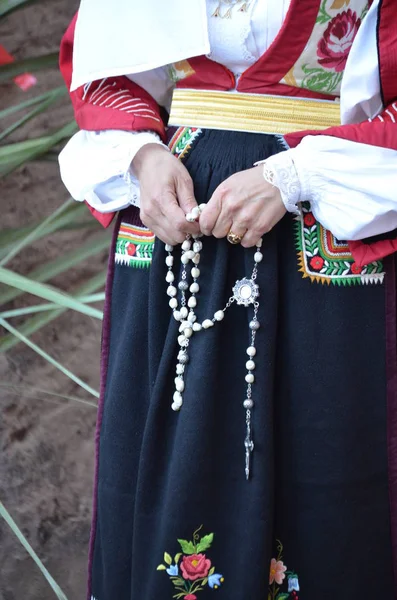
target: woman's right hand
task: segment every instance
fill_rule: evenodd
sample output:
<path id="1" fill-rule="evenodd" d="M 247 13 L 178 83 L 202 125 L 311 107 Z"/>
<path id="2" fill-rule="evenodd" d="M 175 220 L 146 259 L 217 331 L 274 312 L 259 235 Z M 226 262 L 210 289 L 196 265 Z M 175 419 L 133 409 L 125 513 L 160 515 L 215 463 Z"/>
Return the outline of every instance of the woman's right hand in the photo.
<path id="1" fill-rule="evenodd" d="M 187 233 L 194 234 L 199 233 L 199 226 L 196 222 L 190 223 L 186 220 L 186 216 L 197 204 L 194 195 L 193 182 L 185 166 L 165 148 L 159 144 L 147 144 L 138 151 L 133 160 L 133 170 L 140 183 L 140 217 L 145 226 L 164 242 L 173 245 L 183 242 Z"/>

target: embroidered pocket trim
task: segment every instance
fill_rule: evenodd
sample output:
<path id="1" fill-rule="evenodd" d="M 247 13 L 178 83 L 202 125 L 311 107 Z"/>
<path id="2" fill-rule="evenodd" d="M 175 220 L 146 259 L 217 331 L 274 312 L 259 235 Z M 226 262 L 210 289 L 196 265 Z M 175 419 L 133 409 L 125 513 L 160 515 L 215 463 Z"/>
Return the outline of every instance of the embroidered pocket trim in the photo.
<path id="1" fill-rule="evenodd" d="M 116 264 L 137 268 L 148 268 L 152 261 L 155 239 L 154 233 L 147 228 L 129 224 L 125 222 L 121 222 L 116 243 L 115 258 Z"/>
<path id="2" fill-rule="evenodd" d="M 340 241 L 321 225 L 312 214 L 308 203 L 303 203 L 301 214 L 295 217 L 295 231 L 296 247 L 298 254 L 299 271 L 303 274 L 303 278 L 310 278 L 311 282 L 338 285 L 358 285 L 381 284 L 385 275 L 382 261 L 375 261 L 363 267 L 358 266 L 355 262 L 345 241 Z"/>
<path id="3" fill-rule="evenodd" d="M 179 127 L 171 139 L 169 143 L 169 148 L 171 152 L 176 158 L 181 159 L 185 158 L 191 149 L 193 143 L 196 139 L 202 132 L 202 130 L 198 128 L 190 127 Z"/>

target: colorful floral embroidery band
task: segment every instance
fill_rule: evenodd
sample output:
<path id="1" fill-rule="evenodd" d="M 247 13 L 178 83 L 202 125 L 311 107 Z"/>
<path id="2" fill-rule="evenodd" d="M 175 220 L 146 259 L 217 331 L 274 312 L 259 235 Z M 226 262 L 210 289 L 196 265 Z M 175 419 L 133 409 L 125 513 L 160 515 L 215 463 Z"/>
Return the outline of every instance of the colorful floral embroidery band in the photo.
<path id="1" fill-rule="evenodd" d="M 171 151 L 177 158 L 181 159 L 185 158 L 190 150 L 193 143 L 197 137 L 201 134 L 202 130 L 198 128 L 190 127 L 181 127 L 177 129 L 174 135 L 171 139 L 169 143 L 169 147 Z"/>
<path id="2" fill-rule="evenodd" d="M 151 264 L 155 240 L 154 233 L 144 227 L 141 227 L 122 222 L 119 231 L 116 244 L 115 261 L 118 264 L 138 268 L 148 268 Z"/>
<path id="3" fill-rule="evenodd" d="M 303 273 L 304 279 L 308 277 L 311 281 L 324 284 L 347 285 L 379 284 L 383 282 L 384 274 L 382 261 L 375 261 L 363 267 L 358 266 L 354 261 L 346 242 L 337 240 L 329 231 L 323 228 L 321 224 L 317 222 L 310 210 L 308 203 L 303 203 L 302 208 L 302 214 L 295 218 L 295 225 L 296 245 L 298 253 L 299 270 Z"/>
<path id="4" fill-rule="evenodd" d="M 299 600 L 299 595 L 300 587 L 297 574 L 292 571 L 287 570 L 287 566 L 283 563 L 283 546 L 280 541 L 277 541 L 277 558 L 272 558 L 270 567 L 268 600 Z"/>
<path id="5" fill-rule="evenodd" d="M 218 589 L 224 581 L 223 575 L 215 572 L 216 570 L 205 553 L 211 547 L 214 537 L 213 533 L 200 537 L 202 526 L 194 532 L 192 541 L 177 539 L 182 551 L 173 557 L 165 551 L 164 556 L 164 560 L 165 564 L 160 564 L 157 568 L 158 571 L 165 571 L 168 575 L 175 588 L 175 593 L 172 597 L 179 600 L 197 600 L 197 594 L 206 589 Z"/>

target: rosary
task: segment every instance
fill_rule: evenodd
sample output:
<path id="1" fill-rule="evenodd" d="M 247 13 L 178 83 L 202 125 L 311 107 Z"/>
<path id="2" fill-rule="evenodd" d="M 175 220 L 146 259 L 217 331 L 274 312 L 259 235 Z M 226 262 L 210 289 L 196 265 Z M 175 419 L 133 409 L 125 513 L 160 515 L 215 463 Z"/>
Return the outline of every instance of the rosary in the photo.
<path id="1" fill-rule="evenodd" d="M 197 295 L 200 289 L 199 283 L 200 271 L 199 267 L 200 255 L 203 245 L 199 238 L 202 237 L 202 233 L 195 235 L 188 234 L 182 245 L 181 261 L 182 265 L 181 278 L 176 287 L 173 270 L 174 258 L 172 245 L 166 244 L 165 249 L 167 253 L 165 261 L 168 271 L 166 277 L 169 305 L 172 309 L 175 320 L 180 323 L 178 339 L 179 349 L 176 368 L 175 389 L 171 408 L 175 411 L 179 411 L 183 404 L 183 395 L 185 388 L 185 378 L 189 357 L 188 349 L 192 339 L 195 335 L 212 327 L 224 319 L 225 313 L 233 303 L 246 307 L 253 306 L 253 316 L 249 323 L 250 337 L 250 344 L 246 350 L 246 370 L 245 381 L 247 385 L 246 398 L 242 401 L 245 412 L 246 434 L 244 442 L 245 454 L 245 474 L 247 481 L 250 477 L 251 455 L 254 449 L 251 420 L 254 403 L 252 396 L 252 386 L 255 380 L 255 366 L 254 358 L 256 354 L 255 340 L 260 324 L 257 317 L 259 308 L 259 287 L 256 283 L 258 264 L 264 259 L 261 251 L 262 239 L 257 243 L 254 255 L 254 264 L 251 276 L 237 281 L 232 289 L 232 294 L 223 309 L 218 310 L 211 316 L 199 323 L 195 311 L 198 301 Z M 198 220 L 202 209 L 206 205 L 202 204 L 186 216 L 187 221 L 193 222 Z M 241 237 L 229 232 L 228 239 L 233 244 L 241 242 Z M 190 262 L 191 264 L 190 276 L 186 273 Z M 178 301 L 178 291 L 180 296 Z"/>

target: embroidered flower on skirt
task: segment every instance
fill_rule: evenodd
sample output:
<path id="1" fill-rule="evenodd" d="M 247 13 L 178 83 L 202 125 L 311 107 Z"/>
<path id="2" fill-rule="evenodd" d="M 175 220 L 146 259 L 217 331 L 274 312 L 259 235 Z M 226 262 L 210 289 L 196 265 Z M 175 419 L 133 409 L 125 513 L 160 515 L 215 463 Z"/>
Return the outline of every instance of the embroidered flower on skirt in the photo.
<path id="1" fill-rule="evenodd" d="M 283 544 L 277 539 L 277 557 L 271 560 L 269 579 L 269 587 L 268 600 L 300 600 L 299 592 L 300 588 L 298 577 L 296 573 L 287 569 L 287 567 L 283 561 Z"/>
<path id="2" fill-rule="evenodd" d="M 384 278 L 383 261 L 375 261 L 363 267 L 358 266 L 355 262 L 345 241 L 340 241 L 327 230 L 316 220 L 311 212 L 309 203 L 303 203 L 301 207 L 301 214 L 295 217 L 295 225 L 296 247 L 298 254 L 299 271 L 303 273 L 303 278 L 309 278 L 313 282 L 338 285 L 364 285 L 382 283 Z"/>
<path id="3" fill-rule="evenodd" d="M 207 589 L 217 589 L 224 583 L 224 579 L 223 575 L 217 572 L 211 561 L 207 556 L 205 552 L 210 549 L 215 535 L 212 533 L 200 537 L 202 526 L 193 533 L 193 539 L 190 541 L 182 539 L 177 539 L 182 551 L 178 553 L 173 557 L 165 551 L 164 556 L 164 564 L 160 564 L 157 568 L 158 571 L 165 571 L 168 575 L 176 591 L 172 598 L 187 600 L 197 600 L 197 594 Z"/>

